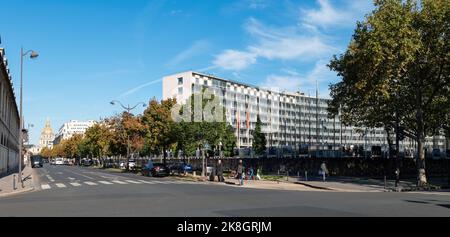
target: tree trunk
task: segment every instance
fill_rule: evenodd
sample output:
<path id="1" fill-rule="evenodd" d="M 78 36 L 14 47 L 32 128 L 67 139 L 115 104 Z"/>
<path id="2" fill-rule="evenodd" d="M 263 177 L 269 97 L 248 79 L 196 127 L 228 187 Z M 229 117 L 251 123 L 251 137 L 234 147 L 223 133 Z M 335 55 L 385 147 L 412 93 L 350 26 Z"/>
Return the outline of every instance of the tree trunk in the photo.
<path id="1" fill-rule="evenodd" d="M 166 149 L 167 148 L 163 147 L 163 164 L 166 165 L 166 160 L 167 154 L 166 153 Z"/>
<path id="2" fill-rule="evenodd" d="M 416 162 L 417 167 L 418 171 L 418 184 L 416 184 L 420 187 L 422 187 L 426 186 L 427 182 L 427 180 L 425 168 L 425 156 L 424 147 L 425 139 L 421 136 L 419 136 L 417 141 L 418 145 L 418 156 Z"/>
<path id="3" fill-rule="evenodd" d="M 417 114 L 417 119 L 418 129 L 417 134 L 418 152 L 418 156 L 416 161 L 417 171 L 418 169 L 417 183 L 418 187 L 423 187 L 427 185 L 427 180 L 425 168 L 425 154 L 424 150 L 425 136 L 423 118 L 423 113 L 421 109 L 418 109 Z"/>

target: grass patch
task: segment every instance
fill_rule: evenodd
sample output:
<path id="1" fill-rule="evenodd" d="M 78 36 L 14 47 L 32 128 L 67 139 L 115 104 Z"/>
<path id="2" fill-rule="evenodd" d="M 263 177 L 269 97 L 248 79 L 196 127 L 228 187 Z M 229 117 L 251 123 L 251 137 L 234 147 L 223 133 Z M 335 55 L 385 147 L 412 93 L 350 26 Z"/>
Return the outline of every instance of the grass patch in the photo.
<path id="1" fill-rule="evenodd" d="M 280 181 L 284 178 L 282 176 L 272 175 L 261 175 L 261 179 L 263 180 L 270 181 Z"/>

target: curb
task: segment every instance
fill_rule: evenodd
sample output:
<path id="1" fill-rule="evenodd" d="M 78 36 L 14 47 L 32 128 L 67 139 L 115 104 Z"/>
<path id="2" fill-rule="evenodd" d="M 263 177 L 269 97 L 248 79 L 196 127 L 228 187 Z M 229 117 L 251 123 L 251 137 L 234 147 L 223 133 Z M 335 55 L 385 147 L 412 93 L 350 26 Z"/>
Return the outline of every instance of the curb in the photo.
<path id="1" fill-rule="evenodd" d="M 316 186 L 314 185 L 308 184 L 301 182 L 295 182 L 293 183 L 303 185 L 305 186 L 316 189 L 323 190 L 333 191 L 337 191 L 337 190 L 329 188 Z"/>
<path id="2" fill-rule="evenodd" d="M 30 188 L 28 188 L 21 190 L 12 192 L 3 194 L 0 194 L 0 198 L 4 197 L 8 197 L 17 195 L 22 194 L 33 191 L 36 189 L 33 187 Z"/>

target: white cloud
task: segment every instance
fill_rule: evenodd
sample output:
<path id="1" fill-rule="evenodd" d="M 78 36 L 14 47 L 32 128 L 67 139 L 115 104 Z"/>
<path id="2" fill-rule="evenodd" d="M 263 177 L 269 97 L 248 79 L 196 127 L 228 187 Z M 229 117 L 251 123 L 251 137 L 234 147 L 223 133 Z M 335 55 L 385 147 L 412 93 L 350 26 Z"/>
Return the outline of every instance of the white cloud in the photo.
<path id="1" fill-rule="evenodd" d="M 195 42 L 190 46 L 186 49 L 179 53 L 170 61 L 165 65 L 170 67 L 175 66 L 184 61 L 193 57 L 194 56 L 199 54 L 205 51 L 210 47 L 210 43 L 208 41 L 204 40 L 200 40 Z"/>
<path id="2" fill-rule="evenodd" d="M 319 35 L 307 35 L 299 33 L 296 27 L 273 28 L 265 25 L 253 18 L 250 18 L 245 25 L 245 29 L 256 41 L 247 47 L 246 51 L 231 50 L 227 50 L 216 56 L 216 59 L 213 64 L 225 70 L 232 70 L 237 71 L 245 69 L 249 66 L 256 63 L 257 58 L 264 58 L 270 60 L 295 60 L 299 59 L 306 60 L 313 60 L 325 56 L 331 55 L 337 49 L 327 44 Z"/>
<path id="3" fill-rule="evenodd" d="M 158 80 L 151 81 L 143 84 L 131 89 L 124 92 L 121 95 L 120 94 L 118 98 L 123 98 L 133 94 L 140 90 L 149 86 L 152 85 L 162 82 L 162 79 L 156 79 Z"/>
<path id="4" fill-rule="evenodd" d="M 219 55 L 218 55 L 213 63 L 214 65 L 227 70 L 231 70 L 238 71 L 246 68 L 251 65 L 256 63 L 256 57 L 258 56 L 252 53 L 234 50 L 226 50 Z"/>
<path id="5" fill-rule="evenodd" d="M 317 25 L 322 27 L 332 25 L 338 25 L 348 21 L 349 17 L 349 12 L 336 10 L 329 2 L 328 0 L 317 0 L 320 7 L 319 9 L 310 9 L 306 10 L 301 8 L 302 16 L 301 14 L 302 21 L 310 25 Z"/>
<path id="6" fill-rule="evenodd" d="M 360 19 L 363 15 L 373 9 L 373 5 L 371 1 L 357 0 L 347 0 L 343 1 L 339 8 L 331 4 L 329 0 L 317 0 L 319 7 L 318 9 L 300 9 L 301 14 L 300 17 L 301 22 L 304 27 L 313 28 L 322 27 L 320 28 L 325 28 L 337 26 L 346 27 L 353 27 L 356 25 L 356 21 Z"/>
<path id="7" fill-rule="evenodd" d="M 336 74 L 330 70 L 327 66 L 328 61 L 324 60 L 318 60 L 315 64 L 314 68 L 310 71 L 305 74 L 303 74 L 291 69 L 282 69 L 283 75 L 272 74 L 268 76 L 264 82 L 260 84 L 261 87 L 279 91 L 285 91 L 294 92 L 299 91 L 307 93 L 308 91 L 311 92 L 315 91 L 318 83 L 322 96 L 326 95 L 327 96 L 329 95 L 328 86 L 329 83 L 335 81 L 337 78 Z"/>
<path id="8" fill-rule="evenodd" d="M 254 9 L 266 9 L 264 8 L 268 7 L 269 3 L 267 0 L 247 0 L 247 6 L 248 4 L 249 8 Z"/>

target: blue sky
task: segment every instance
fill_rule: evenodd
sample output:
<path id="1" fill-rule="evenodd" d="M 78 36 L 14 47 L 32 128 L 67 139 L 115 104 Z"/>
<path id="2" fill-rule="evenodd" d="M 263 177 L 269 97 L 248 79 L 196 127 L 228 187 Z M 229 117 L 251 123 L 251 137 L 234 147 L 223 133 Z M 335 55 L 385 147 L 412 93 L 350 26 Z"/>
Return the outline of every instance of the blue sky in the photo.
<path id="1" fill-rule="evenodd" d="M 71 119 L 84 120 L 101 118 L 120 112 L 120 108 L 109 105 L 110 100 L 117 99 L 130 104 L 149 101 L 153 97 L 162 98 L 162 84 L 159 80 L 165 75 L 188 70 L 196 70 L 256 85 L 293 91 L 313 92 L 318 81 L 322 97 L 328 95 L 328 84 L 339 80 L 326 66 L 332 56 L 344 51 L 350 39 L 357 20 L 361 20 L 373 7 L 369 0 L 215 0 L 178 1 L 172 0 L 41 0 L 37 1 L 21 0 L 0 0 L 2 8 L 2 19 L 0 23 L 1 47 L 5 47 L 16 90 L 19 86 L 19 55 L 21 44 L 26 49 L 34 49 L 40 53 L 38 60 L 25 60 L 24 114 L 26 122 L 36 125 L 31 131 L 32 142 L 36 143 L 46 118 L 50 118 L 54 130 L 58 129 L 61 124 Z"/>

